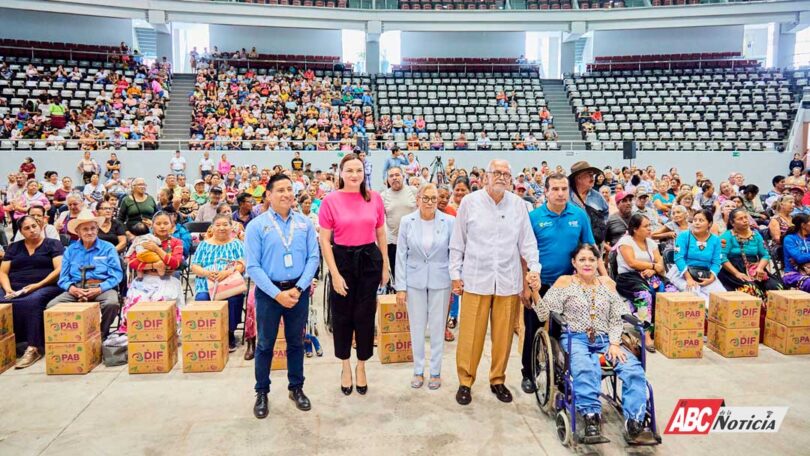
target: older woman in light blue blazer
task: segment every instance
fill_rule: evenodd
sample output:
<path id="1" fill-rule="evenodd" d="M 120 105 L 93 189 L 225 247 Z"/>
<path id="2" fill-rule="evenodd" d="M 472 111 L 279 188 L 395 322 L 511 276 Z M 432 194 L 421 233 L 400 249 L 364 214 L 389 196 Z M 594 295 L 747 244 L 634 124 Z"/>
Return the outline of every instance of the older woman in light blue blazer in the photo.
<path id="1" fill-rule="evenodd" d="M 449 242 L 453 228 L 454 218 L 437 210 L 438 192 L 435 185 L 427 184 L 420 189 L 417 198 L 419 210 L 403 217 L 400 225 L 397 245 L 395 287 L 397 294 L 397 301 L 401 304 L 407 304 L 414 361 L 414 376 L 411 383 L 412 388 L 420 388 L 424 383 L 425 345 L 425 332 L 429 328 L 431 358 L 429 388 L 435 390 L 441 386 L 441 366 L 443 350 L 445 321 L 448 309 L 451 284 L 449 273 Z"/>

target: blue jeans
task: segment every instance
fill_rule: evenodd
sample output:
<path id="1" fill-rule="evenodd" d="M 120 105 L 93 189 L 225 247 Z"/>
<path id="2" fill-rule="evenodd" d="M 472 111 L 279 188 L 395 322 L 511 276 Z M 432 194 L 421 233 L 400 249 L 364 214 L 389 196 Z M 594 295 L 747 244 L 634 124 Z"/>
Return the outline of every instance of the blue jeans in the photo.
<path id="1" fill-rule="evenodd" d="M 601 388 L 601 367 L 599 361 L 599 354 L 607 352 L 609 341 L 607 334 L 597 334 L 595 342 L 589 343 L 586 333 L 571 333 L 572 343 L 570 357 L 570 362 L 573 378 L 573 386 L 576 398 L 576 409 L 580 414 L 601 413 L 601 403 L 599 395 Z M 647 391 L 645 373 L 638 359 L 623 347 L 622 349 L 628 358 L 624 363 L 614 363 L 614 369 L 622 383 L 622 393 L 621 397 L 625 419 L 634 419 L 642 422 L 646 412 L 646 401 Z M 565 351 L 568 347 L 567 334 L 562 334 L 560 343 Z"/>
<path id="2" fill-rule="evenodd" d="M 452 295 L 452 302 L 450 306 L 449 315 L 450 318 L 455 318 L 457 319 L 459 314 L 459 310 L 460 296 L 456 295 Z"/>
<path id="3" fill-rule="evenodd" d="M 309 333 L 305 335 L 304 344 L 306 353 L 312 353 L 313 349 L 317 352 L 321 351 L 321 346 L 318 338 L 313 335 Z"/>
<path id="4" fill-rule="evenodd" d="M 227 299 L 228 304 L 229 320 L 229 344 L 235 341 L 234 333 L 238 325 L 241 321 L 244 299 L 244 295 L 240 294 L 235 296 L 234 296 Z M 211 299 L 209 293 L 205 292 L 200 292 L 195 295 L 195 300 L 200 301 L 210 301 Z"/>
<path id="5" fill-rule="evenodd" d="M 303 336 L 309 313 L 309 287 L 303 291 L 297 305 L 291 308 L 284 307 L 256 286 L 255 296 L 256 304 L 257 342 L 255 350 L 255 373 L 256 383 L 255 388 L 256 392 L 270 392 L 270 367 L 279 326 L 282 316 L 284 320 L 284 328 L 287 347 L 287 359 L 288 389 L 302 387 L 305 379 L 303 370 L 304 354 L 304 347 Z"/>

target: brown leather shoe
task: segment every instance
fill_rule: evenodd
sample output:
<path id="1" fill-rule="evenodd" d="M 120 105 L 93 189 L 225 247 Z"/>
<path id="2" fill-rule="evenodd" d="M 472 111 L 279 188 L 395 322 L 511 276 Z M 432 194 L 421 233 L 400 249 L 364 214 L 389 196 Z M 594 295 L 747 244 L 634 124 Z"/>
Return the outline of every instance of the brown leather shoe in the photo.
<path id="1" fill-rule="evenodd" d="M 43 356 L 36 347 L 29 346 L 26 350 L 24 354 L 20 359 L 16 365 L 14 369 L 23 369 L 29 367 L 38 361 Z"/>
<path id="2" fill-rule="evenodd" d="M 254 359 L 255 353 L 255 347 L 256 341 L 255 337 L 250 339 L 246 339 L 246 350 L 244 355 L 244 359 L 249 361 L 250 360 Z"/>

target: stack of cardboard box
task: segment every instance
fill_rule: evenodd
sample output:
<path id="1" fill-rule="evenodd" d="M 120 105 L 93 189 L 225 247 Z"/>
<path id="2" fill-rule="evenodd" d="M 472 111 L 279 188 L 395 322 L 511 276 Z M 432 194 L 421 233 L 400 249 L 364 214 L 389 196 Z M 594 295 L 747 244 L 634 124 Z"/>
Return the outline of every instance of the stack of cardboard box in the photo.
<path id="1" fill-rule="evenodd" d="M 810 294 L 799 290 L 768 291 L 767 318 L 765 322 L 764 344 L 786 355 L 803 354 L 810 354 Z"/>
<path id="2" fill-rule="evenodd" d="M 675 292 L 673 293 L 657 293 L 656 298 L 655 321 L 655 346 L 657 350 L 669 358 L 702 358 L 705 312 L 705 306 L 703 298 L 693 293 L 687 292 Z"/>
<path id="3" fill-rule="evenodd" d="M 63 303 L 46 310 L 44 314 L 46 374 L 51 375 L 78 374 L 86 374 L 101 362 L 100 307 L 98 303 Z"/>
<path id="4" fill-rule="evenodd" d="M 129 309 L 127 316 L 128 354 L 129 374 L 166 373 L 171 371 L 177 360 L 177 339 L 176 306 L 175 301 L 163 301 L 161 302 L 139 302 Z"/>
<path id="5" fill-rule="evenodd" d="M 271 370 L 286 370 L 288 361 L 287 354 L 287 344 L 285 336 L 285 329 L 283 316 L 279 323 L 279 325 L 276 340 L 274 345 L 272 362 L 271 363 Z"/>
<path id="6" fill-rule="evenodd" d="M 223 370 L 228 359 L 228 332 L 229 318 L 227 301 L 190 302 L 181 312 L 183 352 L 183 372 L 219 372 Z"/>
<path id="7" fill-rule="evenodd" d="M 13 327 L 12 304 L 0 304 L 0 373 L 5 371 L 15 364 L 16 358 L 16 342 L 15 335 L 13 331 Z"/>
<path id="8" fill-rule="evenodd" d="M 379 342 L 378 347 L 381 364 L 409 362 L 413 362 L 413 357 L 407 308 L 406 306 L 397 304 L 395 294 L 379 296 L 378 329 Z M 416 342 L 424 344 L 424 340 Z"/>
<path id="9" fill-rule="evenodd" d="M 742 292 L 734 291 L 729 292 L 710 293 L 710 300 L 708 334 L 708 344 L 711 349 L 723 356 L 728 358 L 739 357 L 757 357 L 760 337 L 760 325 L 761 299 Z"/>

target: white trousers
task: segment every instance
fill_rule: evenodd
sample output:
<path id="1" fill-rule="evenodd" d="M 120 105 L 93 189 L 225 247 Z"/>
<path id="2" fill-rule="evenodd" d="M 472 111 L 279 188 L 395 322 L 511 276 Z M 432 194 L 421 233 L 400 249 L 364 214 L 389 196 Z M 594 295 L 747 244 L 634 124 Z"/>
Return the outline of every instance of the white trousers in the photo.
<path id="1" fill-rule="evenodd" d="M 414 362 L 414 375 L 424 375 L 425 353 L 425 333 L 429 331 L 431 357 L 430 362 L 430 375 L 438 377 L 441 373 L 441 368 L 446 320 L 449 304 L 450 288 L 438 289 L 417 289 L 408 287 L 407 292 L 407 305 Z"/>
<path id="2" fill-rule="evenodd" d="M 699 286 L 693 290 L 687 290 L 687 283 L 684 276 L 679 271 L 677 267 L 673 266 L 667 273 L 667 277 L 676 288 L 681 291 L 692 291 L 703 298 L 705 301 L 705 306 L 707 314 L 709 309 L 709 297 L 710 293 L 727 291 L 719 280 L 720 279 L 716 279 L 707 286 Z"/>

